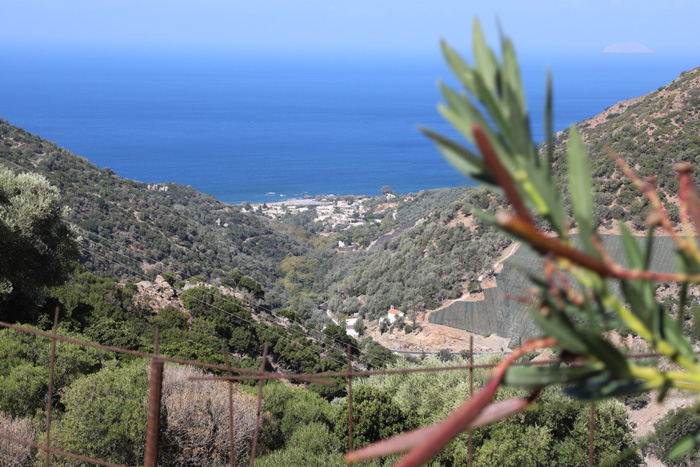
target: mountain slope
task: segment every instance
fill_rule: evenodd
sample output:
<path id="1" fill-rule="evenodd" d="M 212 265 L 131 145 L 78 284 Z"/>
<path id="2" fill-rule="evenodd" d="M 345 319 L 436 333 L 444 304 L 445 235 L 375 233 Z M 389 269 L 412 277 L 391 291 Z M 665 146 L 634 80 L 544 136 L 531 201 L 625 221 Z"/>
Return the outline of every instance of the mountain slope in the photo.
<path id="1" fill-rule="evenodd" d="M 65 149 L 0 119 L 0 163 L 16 169 L 41 173 L 60 189 L 66 204 L 71 209 L 69 220 L 78 226 L 84 239 L 82 261 L 89 269 L 131 279 L 137 277 L 144 271 L 152 275 L 168 270 L 187 276 L 202 274 L 212 277 L 221 277 L 236 267 L 269 288 L 273 286 L 278 273 L 277 265 L 288 253 L 303 254 L 306 250 L 289 236 L 274 229 L 266 218 L 240 212 L 238 208 L 218 201 L 212 196 L 202 194 L 191 188 L 171 183 L 153 185 L 121 178 L 108 168 L 102 169 Z"/>
<path id="2" fill-rule="evenodd" d="M 649 94 L 615 104 L 602 113 L 577 125 L 588 148 L 593 173 L 596 213 L 602 225 L 608 223 L 613 219 L 622 219 L 632 222 L 635 227 L 641 228 L 648 203 L 638 190 L 631 185 L 605 150 L 608 146 L 624 158 L 643 177 L 653 176 L 673 220 L 678 222 L 678 212 L 675 203 L 678 186 L 674 165 L 679 162 L 700 163 L 700 67 L 688 72 L 684 72 L 674 81 Z M 561 181 L 566 180 L 565 163 L 565 148 L 563 144 L 569 135 L 567 130 L 555 135 L 555 173 Z M 700 179 L 696 170 L 696 181 Z"/>
<path id="3" fill-rule="evenodd" d="M 375 248 L 351 254 L 339 255 L 327 268 L 318 286 L 329 297 L 329 308 L 335 312 L 350 314 L 357 312 L 372 319 L 383 318 L 391 307 L 398 308 L 412 317 L 417 313 L 436 308 L 445 300 L 458 298 L 464 294 L 467 288 L 478 288 L 477 277 L 490 270 L 494 260 L 509 243 L 507 238 L 468 215 L 469 206 L 478 206 L 481 210 L 499 202 L 488 195 L 483 188 L 461 188 L 460 198 L 445 198 L 413 226 Z M 401 222 L 412 220 L 408 215 Z"/>

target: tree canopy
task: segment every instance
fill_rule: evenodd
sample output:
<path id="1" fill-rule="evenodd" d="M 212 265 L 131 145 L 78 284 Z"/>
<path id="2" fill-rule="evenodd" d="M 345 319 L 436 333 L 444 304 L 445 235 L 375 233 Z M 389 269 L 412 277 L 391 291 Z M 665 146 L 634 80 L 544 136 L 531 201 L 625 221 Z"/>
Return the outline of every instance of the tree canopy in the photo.
<path id="1" fill-rule="evenodd" d="M 76 233 L 65 219 L 66 211 L 61 205 L 59 189 L 51 186 L 46 178 L 37 174 L 27 173 L 15 174 L 11 170 L 0 167 L 0 259 L 0 318 L 7 320 L 16 320 L 22 318 L 22 313 L 43 302 L 45 297 L 44 286 L 57 285 L 64 281 L 72 269 L 72 262 L 78 257 L 78 246 Z"/>

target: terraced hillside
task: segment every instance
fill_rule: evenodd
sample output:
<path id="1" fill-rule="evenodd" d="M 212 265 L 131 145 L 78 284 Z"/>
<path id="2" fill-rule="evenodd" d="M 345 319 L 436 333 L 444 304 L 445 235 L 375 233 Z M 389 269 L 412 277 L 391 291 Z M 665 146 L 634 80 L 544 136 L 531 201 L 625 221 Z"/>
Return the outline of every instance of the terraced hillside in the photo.
<path id="1" fill-rule="evenodd" d="M 530 316 L 527 305 L 518 301 L 508 299 L 506 295 L 526 295 L 529 283 L 525 275 L 521 270 L 540 271 L 542 266 L 542 257 L 526 246 L 521 246 L 514 255 L 509 258 L 502 272 L 496 275 L 497 287 L 484 290 L 485 299 L 481 301 L 464 302 L 456 301 L 444 308 L 429 314 L 429 322 L 466 330 L 482 335 L 495 334 L 512 339 L 537 334 L 537 328 Z M 675 245 L 671 237 L 655 237 L 655 250 L 652 260 L 652 269 L 667 272 L 674 272 L 676 262 Z M 621 264 L 626 265 L 621 237 L 614 235 L 602 235 L 601 238 L 604 245 L 614 259 Z M 637 237 L 640 244 L 644 241 L 644 237 Z M 577 242 L 577 237 L 573 235 L 573 241 Z"/>

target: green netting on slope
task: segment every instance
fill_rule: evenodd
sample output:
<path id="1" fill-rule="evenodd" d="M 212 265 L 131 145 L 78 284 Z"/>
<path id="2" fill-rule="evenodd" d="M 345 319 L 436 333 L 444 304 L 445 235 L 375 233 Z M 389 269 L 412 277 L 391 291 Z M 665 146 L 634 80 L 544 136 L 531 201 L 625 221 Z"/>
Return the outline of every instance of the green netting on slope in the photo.
<path id="1" fill-rule="evenodd" d="M 465 330 L 483 335 L 497 334 L 504 337 L 515 339 L 521 337 L 538 335 L 538 330 L 531 318 L 526 304 L 508 298 L 508 296 L 525 296 L 530 285 L 527 279 L 520 269 L 524 269 L 536 272 L 541 271 L 542 261 L 540 256 L 528 247 L 522 245 L 515 254 L 508 259 L 502 272 L 496 276 L 497 287 L 484 290 L 485 300 L 473 302 L 455 302 L 448 306 L 429 315 L 429 322 Z M 655 237 L 651 268 L 656 271 L 671 272 L 675 270 L 676 261 L 675 244 L 670 237 Z M 601 235 L 603 244 L 614 260 L 626 266 L 624 248 L 620 237 L 613 235 Z M 638 237 L 640 245 L 644 244 L 646 238 Z M 572 236 L 574 243 L 578 243 L 578 236 Z"/>

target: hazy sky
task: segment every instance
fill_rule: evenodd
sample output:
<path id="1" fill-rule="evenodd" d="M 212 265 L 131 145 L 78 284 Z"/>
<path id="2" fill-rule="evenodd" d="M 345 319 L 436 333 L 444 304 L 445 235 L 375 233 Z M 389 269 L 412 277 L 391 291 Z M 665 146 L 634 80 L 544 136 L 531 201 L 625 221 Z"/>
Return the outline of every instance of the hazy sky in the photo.
<path id="1" fill-rule="evenodd" d="M 506 33 L 513 38 L 520 53 L 566 50 L 598 52 L 611 44 L 633 42 L 640 43 L 659 54 L 673 51 L 700 52 L 700 36 L 697 32 L 697 22 L 700 17 L 700 2 L 694 0 L 403 0 L 199 0 L 4 0 L 0 40 L 3 46 L 93 47 L 188 50 L 272 50 L 296 52 L 317 51 L 386 51 L 425 52 L 434 51 L 439 37 L 444 37 L 459 47 L 467 46 L 473 17 L 479 15 L 491 39 L 496 37 L 494 18 L 497 14 Z"/>

